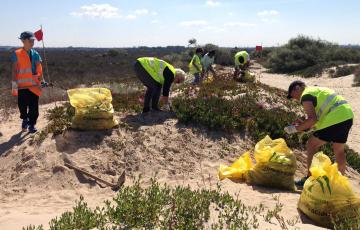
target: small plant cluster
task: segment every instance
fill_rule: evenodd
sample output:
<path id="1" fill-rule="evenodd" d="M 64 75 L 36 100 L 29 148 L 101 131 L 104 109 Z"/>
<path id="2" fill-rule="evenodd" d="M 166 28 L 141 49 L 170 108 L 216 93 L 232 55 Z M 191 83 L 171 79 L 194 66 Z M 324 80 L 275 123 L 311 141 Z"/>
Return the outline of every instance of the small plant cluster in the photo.
<path id="1" fill-rule="evenodd" d="M 340 66 L 342 67 L 337 67 L 334 71 L 333 68 L 330 72 L 330 75 L 332 78 L 336 78 L 346 76 L 353 74 L 356 69 L 360 67 L 360 66 Z"/>
<path id="2" fill-rule="evenodd" d="M 340 46 L 326 41 L 313 39 L 305 36 L 299 36 L 290 40 L 287 44 L 281 47 L 273 49 L 268 57 L 266 65 L 272 72 L 280 73 L 297 74 L 301 75 L 304 77 L 313 77 L 321 74 L 325 69 L 330 67 L 348 63 L 360 63 L 360 50 L 355 48 L 349 48 Z"/>
<path id="3" fill-rule="evenodd" d="M 227 193 L 221 193 L 220 186 L 215 190 L 192 190 L 188 187 L 180 187 L 173 188 L 166 185 L 162 186 L 153 179 L 151 185 L 146 188 L 141 188 L 139 179 L 134 185 L 122 188 L 112 202 L 106 200 L 103 208 L 98 207 L 94 209 L 89 208 L 87 204 L 82 197 L 76 204 L 72 212 L 65 212 L 59 217 L 52 219 L 49 224 L 51 230 L 84 229 L 99 229 L 103 230 L 118 229 L 260 229 L 259 218 L 263 218 L 263 221 L 271 223 L 279 218 L 279 214 L 282 209 L 282 204 L 278 203 L 274 209 L 266 211 L 264 206 L 261 204 L 257 206 L 246 206 L 241 201 Z M 42 230 L 43 226 L 28 226 L 25 230 Z"/>
<path id="4" fill-rule="evenodd" d="M 246 133 L 253 141 L 257 141 L 269 135 L 273 138 L 285 137 L 283 128 L 292 123 L 296 118 L 296 113 L 287 110 L 286 107 L 295 107 L 291 103 L 281 99 L 285 97 L 284 92 L 261 84 L 238 84 L 231 80 L 223 79 L 212 83 L 200 86 L 199 90 L 194 92 L 193 88 L 184 89 L 183 94 L 173 100 L 173 105 L 179 120 L 185 123 L 191 122 L 201 124 L 212 129 L 219 129 L 229 131 L 236 131 Z M 270 103 L 279 102 L 285 106 L 280 107 L 266 108 L 262 107 L 269 101 Z M 296 146 L 299 140 L 291 136 L 288 140 L 289 146 Z M 233 97 L 229 101 L 226 97 Z M 269 98 L 263 99 L 264 95 Z M 242 95 L 241 97 L 236 95 Z"/>
<path id="5" fill-rule="evenodd" d="M 36 135 L 34 137 L 33 141 L 38 144 L 42 143 L 49 134 L 57 135 L 62 134 L 68 129 L 71 127 L 72 119 L 75 113 L 75 110 L 68 102 L 60 106 L 56 106 L 56 107 L 52 109 L 48 109 L 46 117 L 48 121 L 48 122 L 47 126 Z"/>

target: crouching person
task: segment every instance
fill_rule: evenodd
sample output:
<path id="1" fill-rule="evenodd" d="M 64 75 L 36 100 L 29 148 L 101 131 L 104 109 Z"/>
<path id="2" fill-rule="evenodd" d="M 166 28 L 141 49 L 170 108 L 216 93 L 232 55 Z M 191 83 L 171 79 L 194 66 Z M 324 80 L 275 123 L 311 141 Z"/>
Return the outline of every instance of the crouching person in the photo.
<path id="1" fill-rule="evenodd" d="M 148 113 L 151 109 L 155 111 L 161 111 L 159 107 L 159 102 L 161 94 L 161 90 L 163 95 L 162 99 L 165 105 L 169 105 L 169 97 L 171 85 L 175 82 L 176 83 L 182 83 L 185 79 L 185 72 L 180 69 L 176 69 L 170 64 L 160 59 L 153 57 L 142 57 L 138 58 L 134 66 L 134 70 L 137 76 L 147 89 L 145 96 L 144 101 L 143 113 Z"/>

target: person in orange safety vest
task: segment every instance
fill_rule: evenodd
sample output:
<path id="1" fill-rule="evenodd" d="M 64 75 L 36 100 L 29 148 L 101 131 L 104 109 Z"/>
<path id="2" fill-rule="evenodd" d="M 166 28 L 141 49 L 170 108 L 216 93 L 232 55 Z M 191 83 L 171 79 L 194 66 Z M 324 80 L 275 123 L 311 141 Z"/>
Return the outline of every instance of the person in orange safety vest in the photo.
<path id="1" fill-rule="evenodd" d="M 22 119 L 22 123 L 21 127 L 23 131 L 28 130 L 30 134 L 38 131 L 35 126 L 39 115 L 39 98 L 41 95 L 41 88 L 46 84 L 42 77 L 42 66 L 41 64 L 42 60 L 38 52 L 33 47 L 35 38 L 32 32 L 24 31 L 19 38 L 23 42 L 23 47 L 14 51 L 11 56 L 12 66 L 12 95 L 18 97 L 18 105 L 20 112 L 20 118 Z"/>

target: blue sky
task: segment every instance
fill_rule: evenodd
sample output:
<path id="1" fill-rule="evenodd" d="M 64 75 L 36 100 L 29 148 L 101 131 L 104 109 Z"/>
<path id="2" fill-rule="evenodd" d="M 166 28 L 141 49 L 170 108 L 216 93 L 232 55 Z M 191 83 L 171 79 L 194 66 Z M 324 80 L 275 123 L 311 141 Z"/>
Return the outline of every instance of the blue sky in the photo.
<path id="1" fill-rule="evenodd" d="M 290 38 L 303 34 L 341 44 L 360 44 L 360 1 L 354 0 L 249 0 L 176 0 L 169 1 L 151 0 L 65 0 L 61 1 L 45 0 L 28 1 L 20 0 L 0 0 L 0 7 L 1 11 L 0 18 L 1 28 L 0 45 L 21 45 L 17 38 L 23 30 L 35 31 L 43 24 L 45 44 L 49 47 L 85 46 L 92 47 L 128 47 L 145 45 L 150 46 L 185 45 L 190 38 L 196 38 L 199 44 L 211 43 L 223 46 L 253 46 L 261 44 L 268 46 L 280 45 L 286 43 Z"/>

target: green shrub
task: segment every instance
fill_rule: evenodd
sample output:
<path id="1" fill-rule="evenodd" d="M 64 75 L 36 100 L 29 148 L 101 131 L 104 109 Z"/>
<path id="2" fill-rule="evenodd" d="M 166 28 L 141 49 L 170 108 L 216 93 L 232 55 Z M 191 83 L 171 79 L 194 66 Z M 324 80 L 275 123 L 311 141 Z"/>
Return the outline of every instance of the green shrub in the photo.
<path id="1" fill-rule="evenodd" d="M 267 61 L 267 65 L 272 72 L 281 73 L 286 73 L 303 75 L 305 77 L 312 77 L 321 74 L 324 70 L 326 68 L 336 65 L 348 63 L 356 63 L 360 62 L 360 50 L 353 48 L 346 48 L 321 40 L 317 40 L 304 36 L 297 36 L 299 37 L 291 39 L 286 45 L 275 49 L 271 52 Z"/>
<path id="2" fill-rule="evenodd" d="M 38 133 L 33 137 L 33 142 L 31 143 L 41 144 L 49 134 L 57 135 L 62 134 L 68 129 L 70 128 L 72 123 L 72 119 L 75 113 L 75 110 L 68 102 L 64 104 L 48 110 L 47 113 L 46 117 L 48 121 L 48 123 L 45 128 Z"/>
<path id="3" fill-rule="evenodd" d="M 277 204 L 275 209 L 267 212 L 262 204 L 253 207 L 244 205 L 241 201 L 227 193 L 222 193 L 219 186 L 216 190 L 192 190 L 188 187 L 180 187 L 172 188 L 166 185 L 161 186 L 153 179 L 151 185 L 146 188 L 142 188 L 138 180 L 134 185 L 127 187 L 122 187 L 112 202 L 105 200 L 105 207 L 101 209 L 100 208 L 90 209 L 81 197 L 71 212 L 65 212 L 61 216 L 50 221 L 50 230 L 91 229 L 99 229 L 103 230 L 108 229 L 256 229 L 260 228 L 258 219 L 263 218 L 266 222 L 276 221 L 282 208 L 282 204 Z M 26 229 L 34 230 L 36 226 L 32 226 Z M 213 219 L 210 221 L 211 215 Z"/>
<path id="4" fill-rule="evenodd" d="M 346 76 L 353 74 L 356 68 L 358 68 L 358 66 L 344 66 L 340 67 L 337 67 L 335 72 L 332 75 L 330 72 L 330 76 L 334 78 Z"/>
<path id="5" fill-rule="evenodd" d="M 185 89 L 183 96 L 173 99 L 173 105 L 179 120 L 185 123 L 191 122 L 203 125 L 212 129 L 219 129 L 229 131 L 236 131 L 244 133 L 250 137 L 253 141 L 257 141 L 269 135 L 273 138 L 285 137 L 284 127 L 292 123 L 296 118 L 296 113 L 287 111 L 284 107 L 266 109 L 260 108 L 258 100 L 260 97 L 260 92 L 264 91 L 272 96 L 266 100 L 270 103 L 276 103 L 279 98 L 284 97 L 285 93 L 279 90 L 260 84 L 237 85 L 232 81 L 223 81 L 209 84 L 202 86 L 195 97 L 191 96 L 193 93 L 191 88 Z M 298 142 L 297 138 L 289 136 L 288 141 L 289 146 L 296 146 Z M 224 96 L 235 96 L 246 92 L 245 96 L 230 100 L 225 99 Z M 286 106 L 293 107 L 292 102 L 284 101 L 281 103 L 286 103 Z M 281 97 L 278 96 L 280 93 Z"/>

